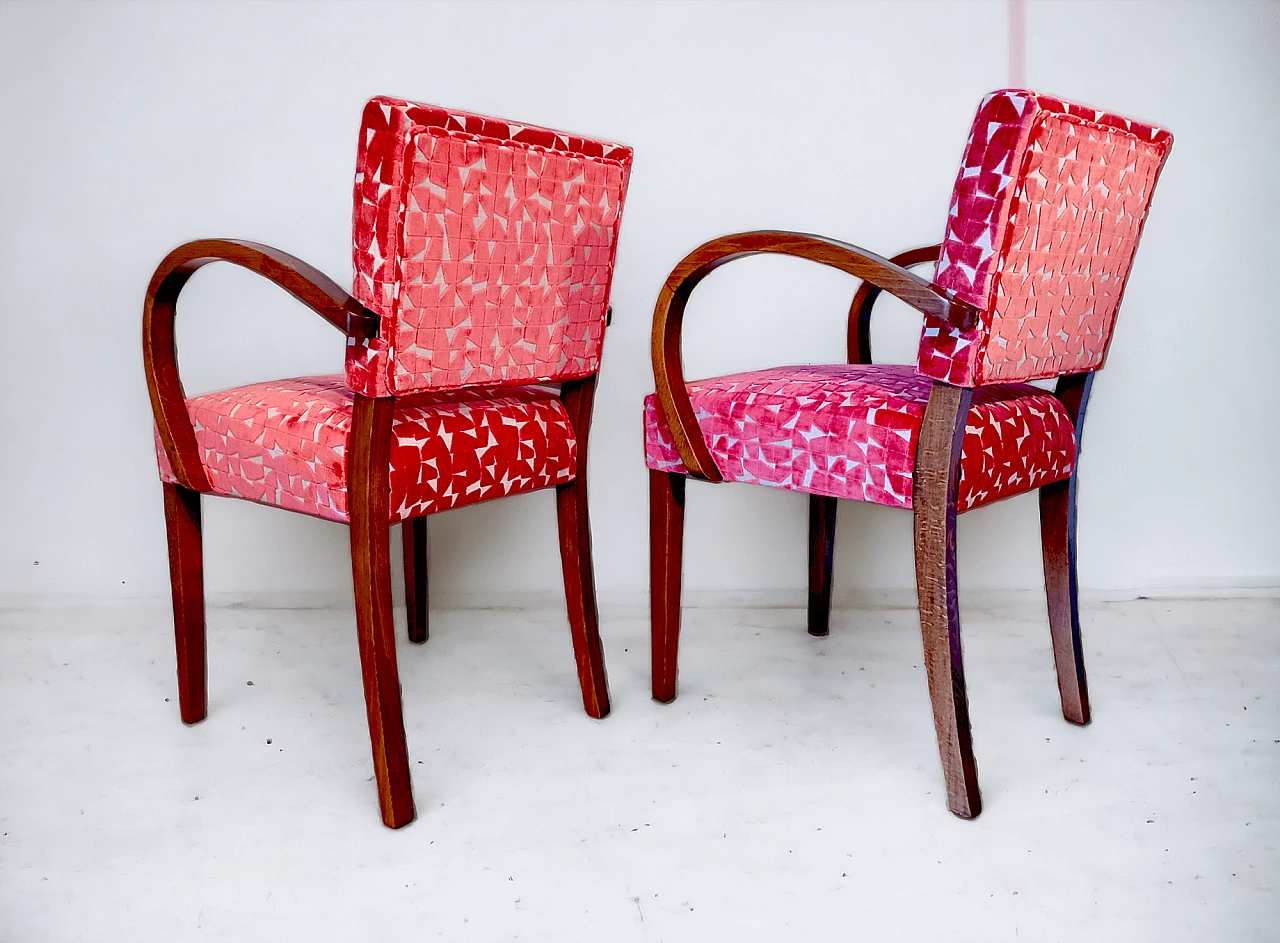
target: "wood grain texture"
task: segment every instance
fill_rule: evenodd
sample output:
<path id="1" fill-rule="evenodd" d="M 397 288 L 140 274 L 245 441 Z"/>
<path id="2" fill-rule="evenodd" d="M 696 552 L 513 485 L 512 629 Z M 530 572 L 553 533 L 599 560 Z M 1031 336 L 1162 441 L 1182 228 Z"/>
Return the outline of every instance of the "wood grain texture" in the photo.
<path id="1" fill-rule="evenodd" d="M 677 691 L 678 650 L 681 616 L 682 564 L 686 475 L 649 470 L 650 509 L 650 576 L 652 684 L 652 695 L 655 700 L 666 703 L 675 699 Z"/>
<path id="2" fill-rule="evenodd" d="M 816 235 L 778 231 L 760 231 L 730 235 L 709 241 L 692 252 L 674 268 L 660 292 L 655 309 L 652 339 L 652 354 L 658 411 L 668 426 L 676 448 L 689 475 L 718 484 L 722 479 L 699 429 L 686 388 L 681 355 L 681 334 L 684 309 L 694 288 L 714 270 L 731 261 L 753 255 L 771 253 L 803 258 L 836 268 L 890 292 L 918 310 L 966 328 L 976 323 L 977 310 L 934 289 L 929 283 L 887 259 L 855 246 Z"/>
<path id="3" fill-rule="evenodd" d="M 377 336 L 379 319 L 324 274 L 283 251 L 241 240 L 210 239 L 191 242 L 175 249 L 162 261 L 151 278 L 144 303 L 143 334 L 144 364 L 157 432 L 178 483 L 193 491 L 206 492 L 211 489 L 203 469 L 178 370 L 174 329 L 177 298 L 192 274 L 205 265 L 222 260 L 249 269 L 276 283 L 347 336 L 365 338 Z"/>
<path id="4" fill-rule="evenodd" d="M 1090 723 L 1091 714 L 1079 619 L 1076 535 L 1077 484 L 1085 413 L 1094 377 L 1094 372 L 1060 377 L 1055 394 L 1066 408 L 1075 428 L 1076 459 L 1071 478 L 1040 487 L 1039 494 L 1042 546 L 1050 628 L 1063 715 L 1070 722 L 1081 725 Z"/>
<path id="5" fill-rule="evenodd" d="M 981 812 L 981 802 L 972 743 L 963 664 L 956 573 L 956 507 L 961 449 L 973 390 L 934 382 L 919 437 L 913 486 L 916 576 L 924 654 L 935 725 L 951 811 L 962 818 L 973 818 Z"/>
<path id="6" fill-rule="evenodd" d="M 429 603 L 427 517 L 422 516 L 401 522 L 401 528 L 407 621 L 409 641 L 419 644 L 425 643 L 429 636 Z"/>
<path id="7" fill-rule="evenodd" d="M 184 723 L 193 724 L 207 717 L 207 659 L 205 607 L 204 603 L 201 508 L 200 493 L 165 481 L 163 488 L 174 621 L 180 713 Z"/>
<path id="8" fill-rule="evenodd" d="M 855 294 L 850 307 L 847 340 L 847 362 L 851 364 L 869 364 L 873 363 L 870 335 L 872 309 L 882 290 L 871 281 L 863 281 Z M 941 251 L 941 243 L 905 251 L 890 258 L 892 264 L 908 269 L 921 264 L 936 263 Z"/>
<path id="9" fill-rule="evenodd" d="M 583 379 L 564 382 L 561 388 L 561 398 L 574 428 L 577 441 L 577 471 L 574 481 L 557 486 L 557 516 L 568 617 L 585 711 L 593 718 L 604 718 L 610 710 L 607 679 L 599 630 L 599 615 L 595 589 L 588 501 L 587 474 L 588 441 L 593 407 L 596 376 L 592 375 Z"/>
<path id="10" fill-rule="evenodd" d="M 348 499 L 358 641 L 375 773 L 383 822 L 391 828 L 403 827 L 415 818 L 395 646 L 395 632 L 392 612 L 388 476 L 394 399 L 375 399 L 356 394 L 354 400 L 352 424 L 348 442 L 349 481 Z"/>
<path id="11" fill-rule="evenodd" d="M 809 556 L 808 633 L 813 636 L 825 636 L 829 634 L 833 573 L 833 560 L 838 504 L 838 498 L 810 494 L 809 499 L 809 529 L 808 534 Z"/>

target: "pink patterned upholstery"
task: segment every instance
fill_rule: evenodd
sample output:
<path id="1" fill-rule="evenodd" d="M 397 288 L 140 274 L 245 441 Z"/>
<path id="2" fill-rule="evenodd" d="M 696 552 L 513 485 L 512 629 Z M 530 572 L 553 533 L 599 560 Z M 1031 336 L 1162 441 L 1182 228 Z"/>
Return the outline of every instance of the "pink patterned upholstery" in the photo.
<path id="1" fill-rule="evenodd" d="M 397 401 L 393 422 L 390 470 L 390 519 L 395 521 L 570 481 L 576 476 L 577 440 L 557 393 L 537 387 L 491 388 L 417 394 Z M 347 521 L 346 444 L 351 425 L 353 396 L 340 374 L 273 381 L 194 397 L 187 400 L 204 466 L 214 493 L 248 499 L 336 521 Z M 156 443 L 162 480 L 176 482 L 163 449 Z"/>
<path id="2" fill-rule="evenodd" d="M 536 127 L 387 98 L 374 98 L 365 108 L 358 150 L 353 229 L 354 296 L 383 319 L 378 340 L 348 346 L 346 371 L 349 388 L 372 397 L 477 384 L 507 385 L 586 376 L 598 367 L 620 218 L 632 160 L 631 148 Z"/>
<path id="3" fill-rule="evenodd" d="M 974 122 L 954 192 L 935 284 L 980 309 L 980 324 L 966 333 L 933 318 L 926 318 L 919 351 L 919 369 L 924 375 L 961 386 L 1049 377 L 1097 369 L 1104 361 L 1116 314 L 1159 173 L 1172 144 L 1172 136 L 1162 129 L 1025 90 L 1003 90 L 985 97 Z"/>
<path id="4" fill-rule="evenodd" d="M 906 508 L 911 508 L 916 445 L 932 382 L 908 365 L 825 365 L 780 367 L 688 383 L 692 405 L 712 455 L 725 479 Z M 1023 384 L 982 387 L 974 393 L 963 446 L 958 507 L 964 511 L 1071 476 L 1075 458 L 1074 430 L 1063 405 L 1048 392 Z M 658 416 L 653 394 L 645 400 L 646 464 L 653 470 L 686 473 L 665 424 Z"/>

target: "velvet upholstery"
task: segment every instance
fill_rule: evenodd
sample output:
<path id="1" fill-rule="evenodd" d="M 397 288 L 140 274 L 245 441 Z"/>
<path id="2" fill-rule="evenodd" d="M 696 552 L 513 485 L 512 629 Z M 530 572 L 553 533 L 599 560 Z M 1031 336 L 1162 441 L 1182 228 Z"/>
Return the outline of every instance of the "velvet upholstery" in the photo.
<path id="1" fill-rule="evenodd" d="M 725 479 L 906 508 L 912 507 L 916 445 L 932 382 L 908 365 L 819 365 L 775 368 L 688 383 L 695 414 L 714 459 Z M 1049 393 L 1024 383 L 981 388 L 975 393 L 964 438 L 958 506 L 966 510 L 1071 476 L 1075 460 L 1074 430 L 1062 404 Z M 645 401 L 646 464 L 655 471 L 686 472 L 651 394 Z"/>
<path id="2" fill-rule="evenodd" d="M 527 125 L 388 98 L 373 98 L 365 108 L 359 142 L 354 197 L 353 250 L 355 298 L 382 317 L 380 338 L 348 345 L 346 377 L 351 390 L 373 396 L 482 384 L 516 384 L 587 376 L 598 368 L 619 225 L 633 155 L 629 147 Z"/>
<path id="3" fill-rule="evenodd" d="M 986 96 L 976 115 L 956 182 L 934 284 L 979 309 L 979 325 L 966 332 L 926 316 L 919 352 L 919 368 L 924 375 L 963 387 L 1092 371 L 1102 365 L 1157 178 L 1172 145 L 1172 136 L 1163 129 L 1030 91 L 1002 90 Z"/>
<path id="4" fill-rule="evenodd" d="M 537 387 L 483 388 L 425 393 L 397 399 L 393 423 L 389 473 L 391 522 L 509 495 L 569 482 L 576 476 L 577 442 L 569 418 L 555 391 Z M 353 397 L 342 374 L 272 381 L 194 397 L 187 400 L 204 468 L 214 493 L 276 506 L 335 521 L 347 522 L 347 441 L 351 426 Z M 163 449 L 158 450 L 162 479 L 175 482 Z"/>

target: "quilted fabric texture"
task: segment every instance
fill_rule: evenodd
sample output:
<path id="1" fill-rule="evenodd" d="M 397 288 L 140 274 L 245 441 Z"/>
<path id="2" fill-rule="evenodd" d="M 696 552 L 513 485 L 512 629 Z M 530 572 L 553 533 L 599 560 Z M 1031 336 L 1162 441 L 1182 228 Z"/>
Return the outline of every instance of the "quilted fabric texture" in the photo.
<path id="1" fill-rule="evenodd" d="M 395 521 L 570 481 L 576 475 L 577 443 L 571 424 L 558 397 L 552 390 L 525 387 L 509 389 L 487 388 L 420 394 L 397 401 L 393 422 L 390 464 L 390 520 Z M 336 521 L 347 522 L 346 445 L 351 424 L 353 397 L 340 374 L 273 381 L 194 397 L 187 400 L 204 466 L 214 493 L 252 500 Z M 175 483 L 164 449 L 156 442 L 162 480 Z"/>
<path id="2" fill-rule="evenodd" d="M 542 128 L 387 98 L 374 98 L 364 108 L 354 192 L 353 247 L 355 297 L 383 318 L 379 339 L 348 345 L 346 368 L 349 387 L 366 395 L 381 396 L 475 384 L 516 384 L 586 376 L 598 368 L 619 223 L 632 160 L 631 148 Z"/>
<path id="3" fill-rule="evenodd" d="M 1029 91 L 1003 89 L 984 98 L 975 119 L 957 180 L 934 283 L 980 309 L 980 324 L 966 333 L 927 316 L 919 352 L 919 370 L 928 376 L 962 386 L 1049 377 L 1095 369 L 1103 364 L 1117 311 L 1160 170 L 1172 145 L 1172 135 L 1162 129 Z"/>
<path id="4" fill-rule="evenodd" d="M 916 445 L 932 383 L 909 365 L 824 365 L 781 367 L 688 383 L 692 406 L 713 457 L 725 479 L 906 508 L 911 508 Z M 1074 429 L 1063 405 L 1049 393 L 1023 383 L 985 387 L 975 390 L 963 445 L 957 508 L 964 511 L 1071 476 L 1075 459 Z M 652 394 L 645 401 L 646 464 L 653 470 L 684 473 L 684 468 Z"/>

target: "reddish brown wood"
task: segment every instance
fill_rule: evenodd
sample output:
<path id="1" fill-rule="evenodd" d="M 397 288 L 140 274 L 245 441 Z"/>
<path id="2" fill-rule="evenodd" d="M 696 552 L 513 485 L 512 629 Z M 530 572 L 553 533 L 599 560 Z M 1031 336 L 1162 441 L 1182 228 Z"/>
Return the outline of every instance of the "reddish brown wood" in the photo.
<path id="1" fill-rule="evenodd" d="M 174 327 L 177 298 L 191 275 L 206 264 L 223 260 L 250 269 L 279 285 L 338 329 L 352 337 L 365 338 L 377 336 L 379 319 L 321 272 L 282 251 L 247 241 L 211 239 L 191 242 L 177 248 L 162 261 L 152 277 L 144 303 L 143 352 L 148 388 L 159 437 L 178 483 L 191 490 L 205 492 L 210 490 L 199 453 L 177 366 Z"/>
<path id="2" fill-rule="evenodd" d="M 832 497 L 811 494 L 809 502 L 809 570 L 808 615 L 808 633 L 814 636 L 825 636 L 829 634 L 831 604 L 833 559 L 838 500 Z"/>
<path id="3" fill-rule="evenodd" d="M 426 642 L 429 636 L 427 516 L 404 520 L 401 525 L 406 605 L 409 641 L 420 644 Z"/>
<path id="4" fill-rule="evenodd" d="M 375 773 L 383 822 L 391 828 L 403 827 L 415 818 L 396 655 L 390 576 L 389 471 L 391 427 L 395 403 L 392 398 L 369 398 L 357 394 L 354 399 L 352 424 L 348 442 L 348 505 L 358 641 Z"/>
<path id="5" fill-rule="evenodd" d="M 683 536 L 686 475 L 649 470 L 650 507 L 650 552 L 652 691 L 653 698 L 664 703 L 674 700 L 676 693 L 681 606 Z"/>
<path id="6" fill-rule="evenodd" d="M 684 381 L 680 342 L 683 314 L 689 296 L 700 281 L 717 268 L 733 260 L 760 253 L 775 253 L 803 258 L 840 269 L 892 293 L 915 308 L 967 329 L 976 322 L 977 310 L 938 291 L 926 281 L 880 256 L 855 246 L 809 234 L 774 231 L 759 231 L 726 236 L 710 241 L 692 252 L 675 267 L 661 290 L 655 309 L 652 340 L 652 351 L 658 409 L 670 431 L 677 450 L 689 475 L 717 483 L 722 479 L 698 427 Z"/>
<path id="7" fill-rule="evenodd" d="M 1039 490 L 1042 544 L 1050 628 L 1063 715 L 1070 722 L 1083 725 L 1090 722 L 1091 716 L 1079 620 L 1076 539 L 1076 495 L 1084 416 L 1094 376 L 1093 372 L 1061 377 L 1054 393 L 1065 405 L 1075 428 L 1076 462 L 1070 479 L 1042 486 Z"/>
<path id="8" fill-rule="evenodd" d="M 859 287 L 852 301 L 849 314 L 847 349 L 848 362 L 852 364 L 872 364 L 870 329 L 872 309 L 882 290 L 872 282 L 864 281 Z M 940 244 L 906 250 L 888 260 L 893 264 L 908 269 L 917 265 L 936 262 L 942 249 Z"/>
<path id="9" fill-rule="evenodd" d="M 919 435 L 913 485 L 916 575 L 925 662 L 950 811 L 963 818 L 973 818 L 981 811 L 981 802 L 972 743 L 963 666 L 956 572 L 956 507 L 959 478 L 959 464 L 972 390 L 935 382 Z"/>
<path id="10" fill-rule="evenodd" d="M 193 724 L 207 717 L 207 668 L 205 608 L 204 603 L 201 510 L 199 492 L 166 482 L 163 486 L 175 634 L 180 714 L 184 723 Z"/>
<path id="11" fill-rule="evenodd" d="M 598 625 L 599 619 L 594 580 L 586 473 L 589 435 L 596 379 L 595 374 L 582 379 L 562 383 L 561 397 L 577 437 L 577 474 L 572 482 L 557 486 L 557 513 L 561 555 L 569 623 L 585 711 L 593 718 L 604 718 L 610 710 L 607 680 Z"/>

